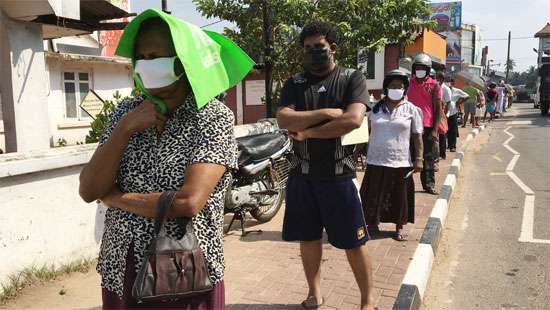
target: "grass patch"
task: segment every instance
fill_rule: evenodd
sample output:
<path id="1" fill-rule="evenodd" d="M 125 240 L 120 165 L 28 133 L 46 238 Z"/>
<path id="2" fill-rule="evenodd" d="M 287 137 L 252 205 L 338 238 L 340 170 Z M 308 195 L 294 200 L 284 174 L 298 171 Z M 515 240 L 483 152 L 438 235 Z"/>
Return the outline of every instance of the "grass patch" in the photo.
<path id="1" fill-rule="evenodd" d="M 81 259 L 58 267 L 56 269 L 54 265 L 27 268 L 16 274 L 8 277 L 8 279 L 6 283 L 0 285 L 1 290 L 0 293 L 0 304 L 4 304 L 9 300 L 18 296 L 22 289 L 33 284 L 50 281 L 54 280 L 61 276 L 77 272 L 83 273 L 87 272 L 96 265 L 97 261 L 96 259 Z"/>

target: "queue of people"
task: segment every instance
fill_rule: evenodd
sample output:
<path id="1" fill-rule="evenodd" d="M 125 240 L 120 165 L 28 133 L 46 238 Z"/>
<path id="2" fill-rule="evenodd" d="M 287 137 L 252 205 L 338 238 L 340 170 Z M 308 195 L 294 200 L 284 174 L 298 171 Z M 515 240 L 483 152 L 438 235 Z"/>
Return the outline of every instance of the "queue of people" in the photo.
<path id="1" fill-rule="evenodd" d="M 109 123 L 93 156 L 80 175 L 80 194 L 86 202 L 101 200 L 108 207 L 97 270 L 101 274 L 103 309 L 166 308 L 191 309 L 225 309 L 223 235 L 223 205 L 231 171 L 237 167 L 237 147 L 233 129 L 233 115 L 225 105 L 213 97 L 202 104 L 198 102 L 200 88 L 184 52 L 187 27 L 174 17 L 157 10 L 149 10 L 135 17 L 123 34 L 117 53 L 132 59 L 137 82 L 144 94 L 122 102 L 109 119 Z M 339 41 L 337 33 L 328 23 L 316 22 L 303 28 L 299 38 L 304 70 L 289 78 L 282 89 L 277 116 L 279 127 L 287 130 L 294 141 L 290 175 L 286 188 L 286 205 L 282 230 L 282 240 L 299 242 L 301 259 L 309 290 L 301 304 L 304 309 L 317 309 L 325 302 L 321 288 L 322 235 L 325 230 L 331 245 L 344 251 L 361 293 L 361 309 L 374 310 L 372 262 L 366 244 L 371 236 L 379 233 L 379 223 L 388 222 L 396 224 L 394 240 L 407 241 L 404 225 L 414 222 L 415 195 L 413 173 L 420 173 L 422 186 L 427 194 L 437 195 L 435 174 L 439 157 L 445 157 L 446 149 L 455 152 L 458 133 L 457 115 L 462 109 L 471 115 L 475 126 L 475 110 L 479 95 L 475 89 L 460 90 L 444 84 L 445 76 L 430 77 L 433 61 L 424 53 L 415 57 L 412 67 L 412 77 L 397 69 L 389 73 L 383 81 L 384 98 L 377 102 L 368 116 L 371 130 L 366 162 L 366 174 L 359 189 L 353 151 L 362 147 L 342 145 L 341 137 L 362 126 L 369 101 L 366 79 L 360 71 L 338 65 L 336 58 Z M 165 213 L 163 238 L 182 240 L 191 233 L 197 244 L 191 257 L 171 256 L 156 252 L 160 226 L 154 219 Z M 187 281 L 188 271 L 204 265 L 195 275 L 207 288 L 197 293 Z M 232 65 L 248 57 L 233 45 L 222 58 Z M 138 290 L 144 272 L 155 285 Z M 153 271 L 144 266 L 152 254 L 157 268 Z M 139 292 L 153 295 L 144 302 Z M 169 248 L 178 242 L 171 241 L 162 245 Z M 179 219 L 187 219 L 188 225 L 183 227 Z M 159 101 L 164 105 L 165 111 L 159 110 Z M 239 76 L 230 79 L 237 82 Z"/>

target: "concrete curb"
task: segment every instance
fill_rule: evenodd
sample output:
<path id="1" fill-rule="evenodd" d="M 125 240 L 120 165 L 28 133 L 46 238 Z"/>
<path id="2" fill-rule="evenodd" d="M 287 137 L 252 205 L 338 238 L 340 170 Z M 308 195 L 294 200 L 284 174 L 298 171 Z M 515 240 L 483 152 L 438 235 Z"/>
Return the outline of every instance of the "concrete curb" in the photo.
<path id="1" fill-rule="evenodd" d="M 399 292 L 393 307 L 394 310 L 417 310 L 421 308 L 423 300 L 432 268 L 433 263 L 446 221 L 450 201 L 459 176 L 465 152 L 474 139 L 486 126 L 482 126 L 478 129 L 474 129 L 467 137 L 464 143 L 457 152 L 452 162 L 447 176 L 429 217 L 419 243 L 402 282 Z"/>

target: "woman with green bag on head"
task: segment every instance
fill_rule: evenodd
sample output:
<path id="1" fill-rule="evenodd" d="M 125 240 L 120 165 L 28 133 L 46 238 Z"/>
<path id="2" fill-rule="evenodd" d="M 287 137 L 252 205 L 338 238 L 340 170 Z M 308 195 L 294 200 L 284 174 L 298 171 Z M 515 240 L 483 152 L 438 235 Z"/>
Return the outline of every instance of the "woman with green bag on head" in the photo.
<path id="1" fill-rule="evenodd" d="M 224 309 L 223 204 L 231 169 L 237 168 L 237 149 L 233 129 L 234 118 L 232 112 L 214 97 L 240 82 L 253 66 L 253 61 L 234 43 L 218 34 L 205 31 L 158 10 L 150 9 L 133 19 L 123 33 L 116 54 L 132 59 L 136 84 L 143 95 L 122 102 L 111 116 L 109 123 L 92 158 L 80 174 L 80 195 L 87 202 L 101 200 L 107 207 L 105 226 L 97 268 L 102 277 L 103 309 L 167 308 L 190 309 Z M 153 237 L 155 215 L 159 198 L 165 191 L 178 191 L 168 213 L 169 220 L 165 224 L 167 236 L 178 240 L 185 234 L 175 218 L 185 217 L 191 218 L 193 230 L 198 240 L 213 287 L 209 292 L 177 300 L 138 303 L 132 296 L 132 287 L 146 250 Z"/>

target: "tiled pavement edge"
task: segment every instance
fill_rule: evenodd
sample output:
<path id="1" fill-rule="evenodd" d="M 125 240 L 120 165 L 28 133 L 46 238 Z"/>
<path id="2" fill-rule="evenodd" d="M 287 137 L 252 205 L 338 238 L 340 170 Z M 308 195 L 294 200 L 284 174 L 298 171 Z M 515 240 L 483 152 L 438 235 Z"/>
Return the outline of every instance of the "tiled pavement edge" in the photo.
<path id="1" fill-rule="evenodd" d="M 432 268 L 439 243 L 446 220 L 450 200 L 458 178 L 465 152 L 473 140 L 486 126 L 482 126 L 478 129 L 475 129 L 469 134 L 459 150 L 456 154 L 442 188 L 433 208 L 419 243 L 405 275 L 396 300 L 393 307 L 394 310 L 415 310 L 420 309 Z"/>

